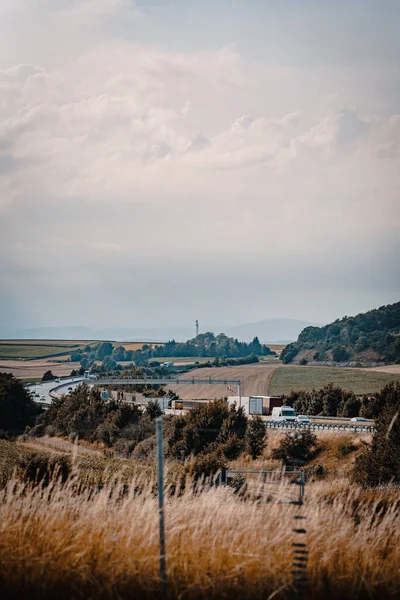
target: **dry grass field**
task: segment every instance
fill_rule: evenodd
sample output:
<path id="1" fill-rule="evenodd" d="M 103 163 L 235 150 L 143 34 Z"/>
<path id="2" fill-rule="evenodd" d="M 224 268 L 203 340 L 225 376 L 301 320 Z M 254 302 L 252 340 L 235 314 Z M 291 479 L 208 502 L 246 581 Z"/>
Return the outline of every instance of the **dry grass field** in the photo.
<path id="1" fill-rule="evenodd" d="M 100 490 L 90 487 L 78 493 L 77 474 L 64 484 L 53 480 L 45 489 L 13 478 L 0 492 L 0 554 L 2 599 L 102 599 L 160 599 L 158 513 L 153 481 L 136 475 L 124 490 L 118 479 L 111 480 Z M 167 489 L 166 504 L 166 551 L 168 598 L 194 600 L 258 599 L 285 600 L 291 598 L 292 543 L 299 540 L 294 534 L 296 507 L 276 503 L 293 495 L 293 486 L 272 484 L 274 491 L 265 504 L 253 499 L 242 500 L 227 487 L 205 488 L 197 494 L 188 486 L 180 497 L 172 496 Z M 322 451 L 315 460 L 327 464 L 327 457 L 331 457 L 332 473 L 324 480 L 306 483 L 305 505 L 301 510 L 306 519 L 301 522 L 307 531 L 303 538 L 309 552 L 307 571 L 309 584 L 305 598 L 312 600 L 394 600 L 400 596 L 400 514 L 399 489 L 394 486 L 373 490 L 364 490 L 350 483 L 346 473 L 353 458 L 340 459 L 336 453 L 344 437 L 324 437 Z M 243 461 L 237 465 L 243 468 L 267 466 L 270 449 L 278 445 L 281 433 L 273 431 L 263 461 Z M 336 463 L 344 463 L 345 469 L 338 469 Z M 121 468 L 132 461 L 120 461 Z M 8 445 L 10 455 L 17 450 Z"/>
<path id="2" fill-rule="evenodd" d="M 115 342 L 114 345 L 116 346 L 120 346 L 124 347 L 125 350 L 130 350 L 135 351 L 142 348 L 145 344 L 146 345 L 153 347 L 163 345 L 163 343 L 137 342 Z"/>
<path id="3" fill-rule="evenodd" d="M 365 370 L 368 370 L 373 372 L 382 373 L 390 373 L 398 375 L 400 378 L 400 364 L 395 364 L 393 365 L 387 365 L 380 367 L 369 368 Z"/>
<path id="4" fill-rule="evenodd" d="M 189 380 L 193 378 L 202 379 L 210 378 L 223 380 L 227 379 L 234 380 L 240 379 L 242 383 L 242 387 L 241 391 L 242 395 L 250 395 L 255 394 L 268 395 L 269 384 L 271 376 L 277 365 L 267 364 L 251 364 L 247 365 L 224 367 L 217 367 L 203 368 L 190 371 L 190 373 L 182 375 L 182 379 L 187 379 Z M 233 390 L 229 390 L 227 385 L 223 384 L 210 385 L 206 384 L 202 385 L 184 384 L 177 386 L 168 386 L 182 398 L 187 400 L 194 399 L 214 399 L 237 394 L 236 386 L 229 385 Z"/>
<path id="5" fill-rule="evenodd" d="M 39 360 L 0 360 L 0 372 L 11 373 L 16 377 L 29 380 L 41 378 L 47 370 L 51 370 L 55 375 L 60 376 L 70 375 L 72 369 L 76 369 L 80 367 L 80 363 L 70 362 L 56 362 L 50 359 L 48 360 L 43 359 Z"/>
<path id="6" fill-rule="evenodd" d="M 269 392 L 272 395 L 288 394 L 293 390 L 302 390 L 311 391 L 313 388 L 318 389 L 331 382 L 345 389 L 353 391 L 360 394 L 376 392 L 380 390 L 388 383 L 399 379 L 400 373 L 388 372 L 378 372 L 365 369 L 354 369 L 327 367 L 287 366 L 283 366 L 276 369 L 271 378 Z"/>

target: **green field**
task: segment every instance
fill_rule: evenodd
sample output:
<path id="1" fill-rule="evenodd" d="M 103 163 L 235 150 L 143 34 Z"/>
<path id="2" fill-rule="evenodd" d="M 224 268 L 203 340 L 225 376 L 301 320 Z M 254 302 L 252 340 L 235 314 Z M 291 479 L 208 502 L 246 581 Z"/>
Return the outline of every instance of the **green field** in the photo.
<path id="1" fill-rule="evenodd" d="M 38 343 L 34 344 L 30 343 L 11 343 L 7 341 L 6 343 L 0 343 L 0 359 L 36 359 L 53 356 L 69 354 L 81 346 L 75 343 L 69 344 L 65 342 L 63 344 L 51 343 Z"/>
<path id="2" fill-rule="evenodd" d="M 336 385 L 359 394 L 370 393 L 378 391 L 386 384 L 392 381 L 399 380 L 399 375 L 393 374 L 369 371 L 365 369 L 351 369 L 327 367 L 288 366 L 277 368 L 272 375 L 269 388 L 269 394 L 274 395 L 288 395 L 291 391 L 298 390 L 310 391 L 314 388 L 319 389 L 331 382 Z"/>

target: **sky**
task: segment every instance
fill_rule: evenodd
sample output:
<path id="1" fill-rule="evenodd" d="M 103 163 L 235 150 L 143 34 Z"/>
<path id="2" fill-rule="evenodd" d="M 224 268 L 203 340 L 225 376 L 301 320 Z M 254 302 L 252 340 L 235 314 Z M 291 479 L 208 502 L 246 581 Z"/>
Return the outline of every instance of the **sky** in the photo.
<path id="1" fill-rule="evenodd" d="M 326 322 L 400 300 L 399 194 L 400 190 L 400 3 L 394 0 L 159 0 L 0 0 L 0 325 L 19 328 L 50 326 L 135 327 L 185 326 L 198 318 L 202 323 L 238 324 L 280 317 Z"/>

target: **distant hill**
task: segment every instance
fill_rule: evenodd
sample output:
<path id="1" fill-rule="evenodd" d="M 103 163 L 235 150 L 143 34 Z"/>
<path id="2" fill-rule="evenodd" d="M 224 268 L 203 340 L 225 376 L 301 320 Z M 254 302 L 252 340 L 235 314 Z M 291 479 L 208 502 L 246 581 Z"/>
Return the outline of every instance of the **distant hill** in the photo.
<path id="1" fill-rule="evenodd" d="M 178 341 L 185 341 L 192 338 L 195 332 L 194 323 L 192 327 L 177 327 L 139 328 L 130 326 L 124 327 L 98 329 L 80 326 L 41 327 L 28 329 L 16 329 L 8 327 L 0 327 L 0 339 L 23 339 L 104 340 L 160 342 L 174 339 Z M 240 325 L 226 326 L 217 325 L 211 326 L 200 323 L 200 331 L 222 332 L 229 336 L 243 341 L 250 342 L 257 336 L 262 343 L 287 343 L 296 339 L 300 333 L 305 327 L 319 324 L 293 319 L 276 318 L 258 322 Z"/>
<path id="2" fill-rule="evenodd" d="M 288 345 L 281 354 L 281 358 L 285 363 L 296 362 L 320 362 L 333 361 L 338 363 L 356 360 L 360 362 L 379 361 L 389 363 L 400 362 L 400 302 L 394 304 L 381 307 L 353 317 L 345 317 L 323 327 L 306 327 L 300 334 L 297 341 Z"/>

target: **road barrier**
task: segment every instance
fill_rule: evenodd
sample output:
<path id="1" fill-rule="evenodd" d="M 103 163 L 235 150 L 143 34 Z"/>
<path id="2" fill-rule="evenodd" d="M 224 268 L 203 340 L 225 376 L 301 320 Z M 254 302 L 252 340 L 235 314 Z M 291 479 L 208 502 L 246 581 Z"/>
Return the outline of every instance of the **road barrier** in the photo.
<path id="1" fill-rule="evenodd" d="M 292 422 L 266 421 L 265 424 L 266 427 L 272 429 L 300 430 L 323 431 L 351 431 L 355 433 L 361 433 L 365 434 L 374 432 L 375 428 L 373 426 L 369 426 L 340 424 L 320 424 L 312 423 L 308 424 Z"/>

